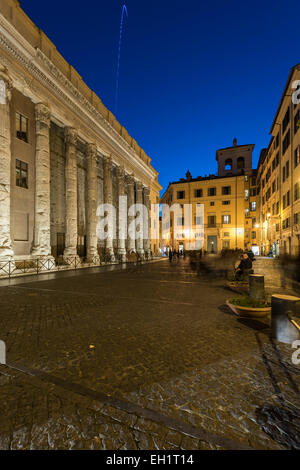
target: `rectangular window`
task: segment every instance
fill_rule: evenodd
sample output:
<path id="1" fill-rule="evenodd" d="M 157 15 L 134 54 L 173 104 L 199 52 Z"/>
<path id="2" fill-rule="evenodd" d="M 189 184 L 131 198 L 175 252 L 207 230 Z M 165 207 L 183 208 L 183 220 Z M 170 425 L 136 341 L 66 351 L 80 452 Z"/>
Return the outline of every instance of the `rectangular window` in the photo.
<path id="1" fill-rule="evenodd" d="M 252 239 L 256 239 L 256 232 L 254 231 L 252 231 Z"/>
<path id="2" fill-rule="evenodd" d="M 28 118 L 24 117 L 24 116 L 17 112 L 16 115 L 16 137 L 21 140 L 27 143 L 28 143 Z"/>
<path id="3" fill-rule="evenodd" d="M 222 218 L 222 223 L 225 224 L 230 224 L 231 222 L 231 216 L 229 215 L 223 215 Z"/>
<path id="4" fill-rule="evenodd" d="M 290 121 L 290 108 L 289 106 L 282 122 L 282 135 L 283 135 Z"/>
<path id="5" fill-rule="evenodd" d="M 287 206 L 291 205 L 290 204 L 290 191 L 288 191 L 287 194 Z"/>
<path id="6" fill-rule="evenodd" d="M 257 193 L 256 188 L 251 188 L 250 191 L 250 195 L 251 197 L 255 197 Z"/>
<path id="7" fill-rule="evenodd" d="M 212 188 L 208 188 L 208 196 L 216 196 L 216 187 L 210 187 Z"/>
<path id="8" fill-rule="evenodd" d="M 295 225 L 300 223 L 300 213 L 298 212 L 299 213 L 295 213 L 294 216 L 294 223 Z"/>
<path id="9" fill-rule="evenodd" d="M 178 191 L 177 194 L 177 198 L 178 200 L 185 199 L 185 191 Z"/>
<path id="10" fill-rule="evenodd" d="M 223 235 L 223 237 L 230 237 L 230 232 L 224 232 Z"/>
<path id="11" fill-rule="evenodd" d="M 250 210 L 252 211 L 256 211 L 256 202 L 251 202 L 250 205 Z"/>
<path id="12" fill-rule="evenodd" d="M 226 187 L 222 187 L 222 195 L 230 195 L 231 193 L 231 186 L 224 186 Z"/>
<path id="13" fill-rule="evenodd" d="M 200 216 L 195 216 L 195 225 L 202 225 L 203 223 L 203 218 Z"/>
<path id="14" fill-rule="evenodd" d="M 17 159 L 16 160 L 16 186 L 23 188 L 28 189 L 28 164 Z"/>
<path id="15" fill-rule="evenodd" d="M 231 201 L 229 200 L 224 200 L 226 201 L 222 201 L 222 205 L 230 205 Z"/>
<path id="16" fill-rule="evenodd" d="M 298 146 L 295 151 L 294 154 L 294 167 L 296 168 L 298 165 L 300 161 L 300 157 L 299 159 L 300 155 L 299 156 L 300 152 L 300 147 Z"/>
<path id="17" fill-rule="evenodd" d="M 287 161 L 286 164 L 286 179 L 290 178 L 289 177 L 289 161 Z"/>
<path id="18" fill-rule="evenodd" d="M 256 222 L 256 217 L 252 217 L 252 228 L 255 228 Z"/>
<path id="19" fill-rule="evenodd" d="M 282 154 L 284 155 L 290 144 L 290 130 L 289 130 L 286 135 L 283 141 L 282 146 Z"/>
<path id="20" fill-rule="evenodd" d="M 300 195 L 300 194 L 299 190 L 300 186 L 298 181 L 294 186 L 294 201 L 297 201 L 299 199 Z"/>
<path id="21" fill-rule="evenodd" d="M 223 240 L 222 245 L 223 243 L 223 249 L 230 249 L 230 240 Z"/>
<path id="22" fill-rule="evenodd" d="M 195 198 L 199 198 L 203 196 L 203 190 L 201 189 L 196 189 L 195 192 Z"/>
<path id="23" fill-rule="evenodd" d="M 286 207 L 286 195 L 284 195 L 283 198 L 283 209 L 287 208 Z"/>
<path id="24" fill-rule="evenodd" d="M 299 129 L 300 125 L 300 110 L 298 110 L 294 117 L 294 134 L 296 134 Z"/>
<path id="25" fill-rule="evenodd" d="M 216 216 L 214 215 L 210 215 L 212 216 L 208 216 L 208 227 L 215 227 L 216 225 Z"/>

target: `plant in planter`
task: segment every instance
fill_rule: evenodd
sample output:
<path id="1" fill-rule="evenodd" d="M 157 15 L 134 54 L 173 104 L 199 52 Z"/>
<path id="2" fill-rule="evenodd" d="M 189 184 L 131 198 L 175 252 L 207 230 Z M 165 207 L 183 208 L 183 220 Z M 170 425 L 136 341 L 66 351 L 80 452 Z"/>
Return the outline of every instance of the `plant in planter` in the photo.
<path id="1" fill-rule="evenodd" d="M 264 288 L 264 276 L 250 275 L 249 282 L 249 296 L 247 296 L 229 299 L 226 303 L 234 313 L 240 316 L 245 317 L 260 318 L 269 315 L 271 312 L 271 307 L 270 303 L 266 300 Z"/>
<path id="2" fill-rule="evenodd" d="M 234 313 L 240 316 L 245 317 L 250 317 L 257 318 L 267 316 L 271 311 L 271 307 L 270 303 L 265 300 L 261 300 L 253 299 L 249 297 L 239 297 L 235 298 L 228 299 L 226 303 L 231 309 Z"/>

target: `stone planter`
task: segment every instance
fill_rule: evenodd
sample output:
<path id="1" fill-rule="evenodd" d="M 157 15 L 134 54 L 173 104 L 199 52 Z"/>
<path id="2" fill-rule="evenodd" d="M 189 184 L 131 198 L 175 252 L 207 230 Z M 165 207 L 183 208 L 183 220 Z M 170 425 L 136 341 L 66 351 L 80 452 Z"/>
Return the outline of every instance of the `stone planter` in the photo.
<path id="1" fill-rule="evenodd" d="M 271 307 L 257 308 L 255 308 L 240 306 L 235 305 L 231 304 L 227 299 L 226 303 L 231 310 L 237 315 L 241 317 L 254 318 L 261 318 L 271 314 Z"/>

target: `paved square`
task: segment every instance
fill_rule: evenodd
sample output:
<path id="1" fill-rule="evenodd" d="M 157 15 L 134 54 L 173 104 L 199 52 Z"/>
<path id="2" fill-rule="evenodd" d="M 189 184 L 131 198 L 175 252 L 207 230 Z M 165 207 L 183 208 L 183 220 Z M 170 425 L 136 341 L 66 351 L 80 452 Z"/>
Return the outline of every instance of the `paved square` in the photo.
<path id="1" fill-rule="evenodd" d="M 0 287 L 0 338 L 6 342 L 8 366 L 0 366 L 0 449 L 210 449 L 233 448 L 282 449 L 282 444 L 265 433 L 258 421 L 258 410 L 265 405 L 300 410 L 300 368 L 291 364 L 292 347 L 270 341 L 268 320 L 261 322 L 238 319 L 227 308 L 224 301 L 233 295 L 224 286 L 224 281 L 200 279 L 190 268 L 188 263 L 172 264 L 166 260 L 117 270 L 100 269 L 61 274 L 37 279 L 25 278 L 14 285 Z"/>

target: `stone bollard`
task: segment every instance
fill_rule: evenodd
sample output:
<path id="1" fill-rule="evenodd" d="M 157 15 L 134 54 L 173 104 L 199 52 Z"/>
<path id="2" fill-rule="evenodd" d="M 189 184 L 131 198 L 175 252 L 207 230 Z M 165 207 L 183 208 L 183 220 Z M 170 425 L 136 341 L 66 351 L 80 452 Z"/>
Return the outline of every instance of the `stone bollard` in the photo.
<path id="1" fill-rule="evenodd" d="M 249 294 L 250 298 L 257 300 L 265 300 L 264 275 L 250 275 L 249 278 Z"/>
<path id="2" fill-rule="evenodd" d="M 6 362 L 6 346 L 4 342 L 5 341 L 0 340 L 0 364 L 4 364 L 5 366 Z"/>
<path id="3" fill-rule="evenodd" d="M 297 303 L 300 302 L 300 298 L 292 296 L 284 295 L 273 295 L 271 304 L 272 310 L 271 315 L 271 319 L 272 337 L 283 343 L 292 344 L 296 340 L 300 339 L 300 334 L 298 329 L 292 323 L 289 319 L 288 315 L 295 314 L 297 307 Z"/>

